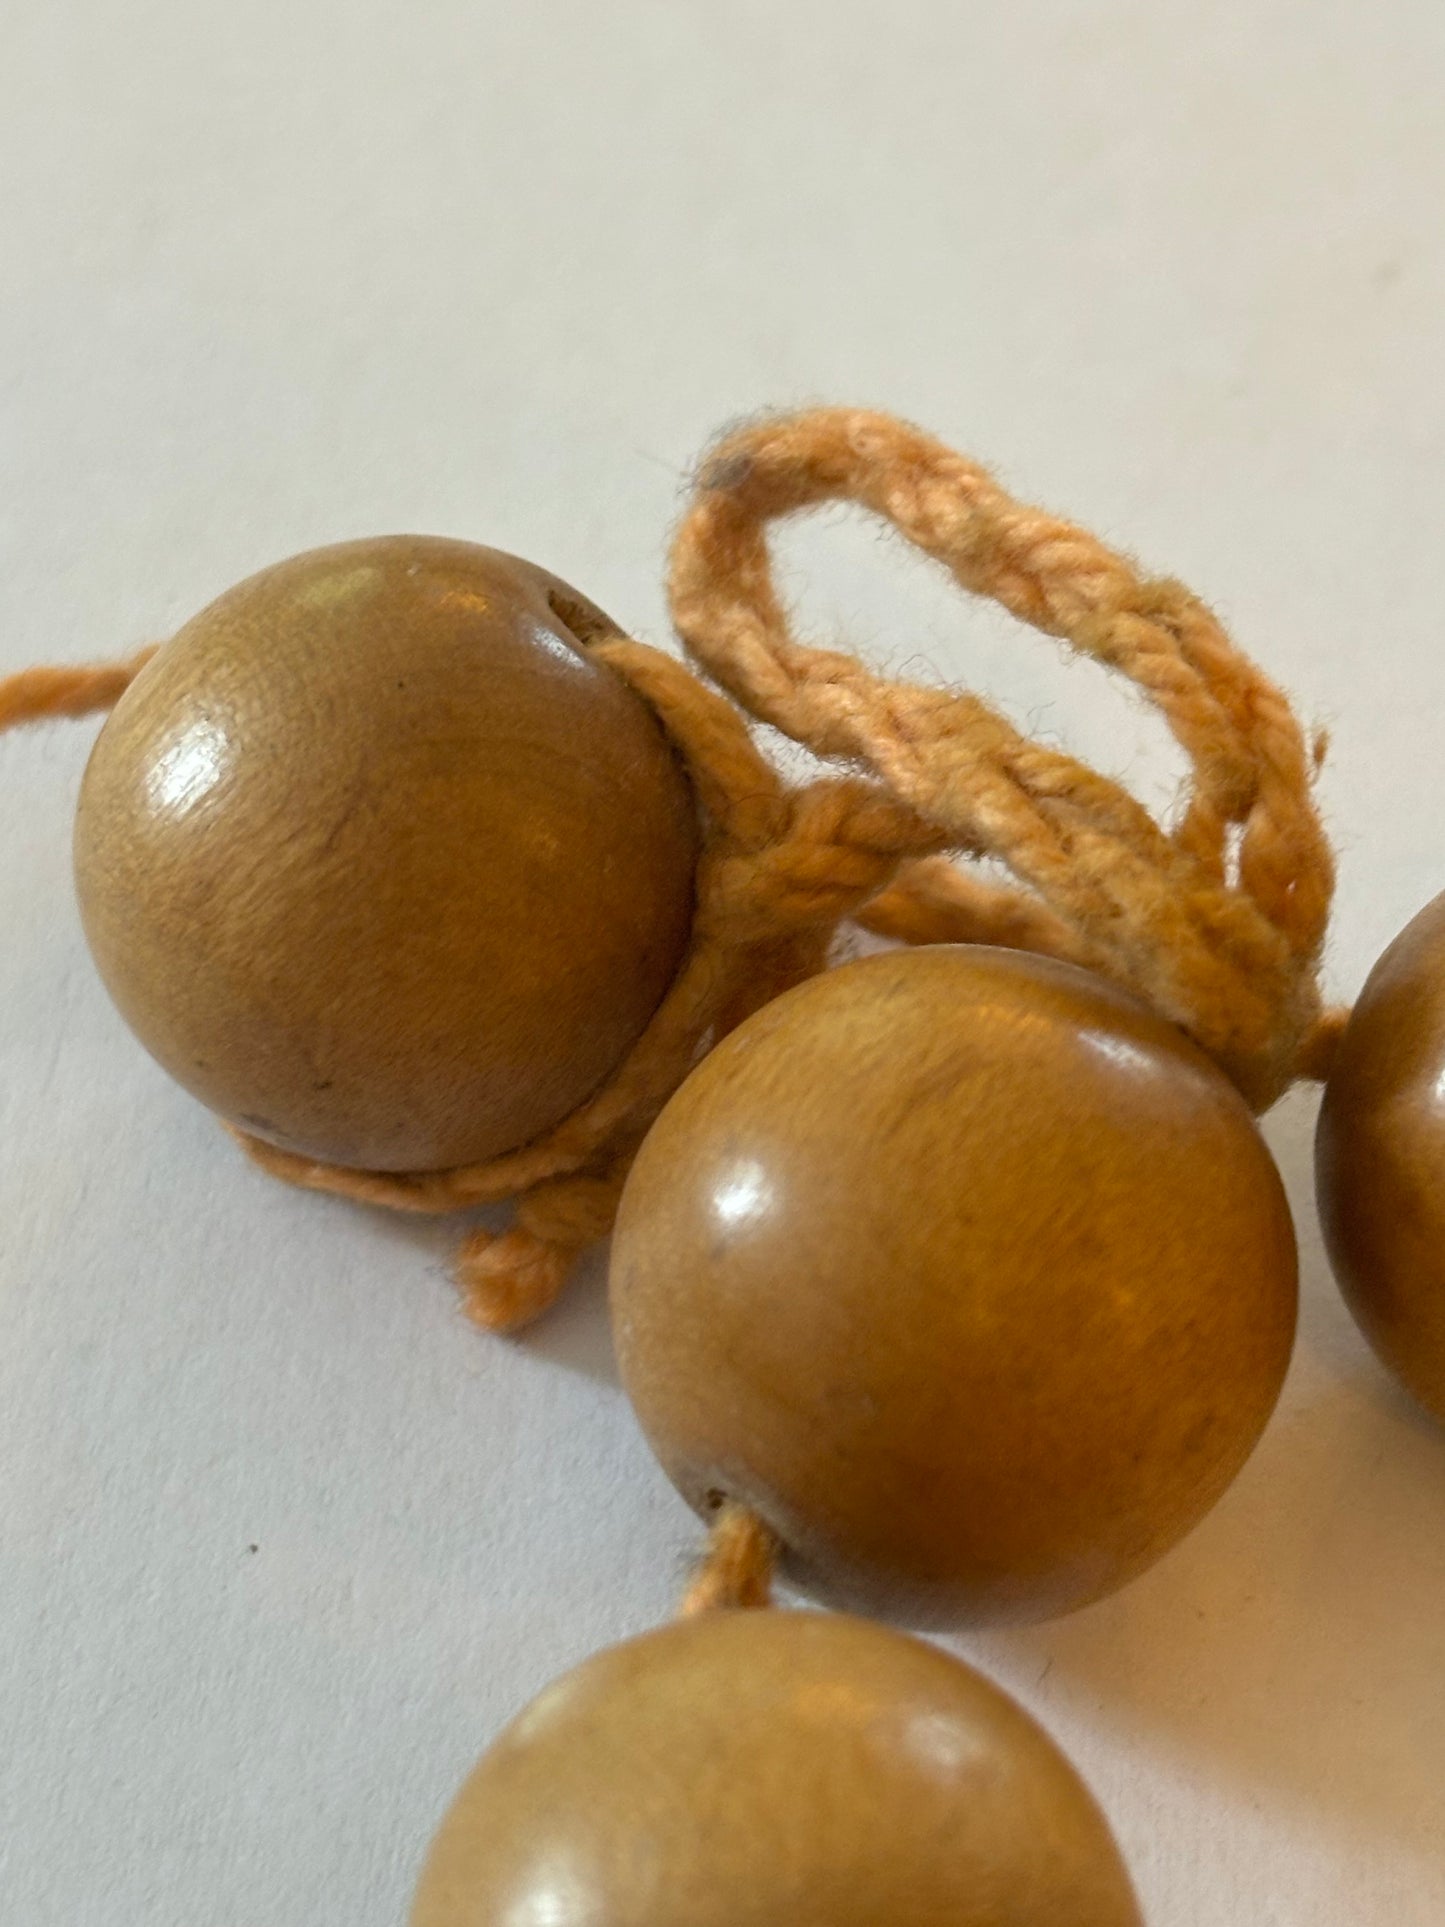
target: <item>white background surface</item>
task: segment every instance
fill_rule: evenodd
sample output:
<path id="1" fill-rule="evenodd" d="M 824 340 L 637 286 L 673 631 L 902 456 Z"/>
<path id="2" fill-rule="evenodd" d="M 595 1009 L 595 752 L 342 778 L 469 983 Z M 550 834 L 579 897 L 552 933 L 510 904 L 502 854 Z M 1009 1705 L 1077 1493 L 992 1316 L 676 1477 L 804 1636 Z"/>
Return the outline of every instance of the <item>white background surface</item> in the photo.
<path id="1" fill-rule="evenodd" d="M 875 5 L 846 0 L 500 5 L 494 0 L 0 3 L 0 662 L 93 657 L 163 634 L 236 577 L 317 541 L 407 527 L 478 537 L 546 562 L 651 640 L 666 637 L 659 560 L 689 462 L 728 417 L 810 399 L 868 401 L 912 416 L 1201 590 L 1336 742 L 1322 792 L 1343 858 L 1329 987 L 1349 996 L 1388 937 L 1445 882 L 1440 803 L 1445 385 L 1441 383 L 1445 18 L 1435 0 Z M 92 976 L 71 902 L 67 830 L 91 726 L 61 726 L 0 742 L 0 1913 L 7 1927 L 392 1927 L 439 1809 L 498 1724 L 560 1669 L 669 1613 L 696 1532 L 645 1452 L 613 1376 L 597 1272 L 521 1343 L 489 1342 L 459 1321 L 444 1272 L 454 1235 L 290 1193 L 253 1172 L 125 1034 Z M 1193 1539 L 1124 1595 L 1062 1623 L 956 1642 L 1038 1711 L 1088 1774 L 1118 1828 L 1155 1927 L 1436 1927 L 1445 1916 L 1445 1440 L 1408 1409 L 1357 1340 L 1321 1262 L 1307 1166 L 1314 1097 L 1297 1093 L 1269 1123 L 1298 1211 L 1306 1273 L 1303 1336 L 1282 1409 L 1246 1476 Z M 811 623 L 886 660 L 965 678 L 1163 800 L 1178 773 L 1155 724 L 1094 673 L 935 586 L 857 529 L 835 527 L 789 547 Z"/>

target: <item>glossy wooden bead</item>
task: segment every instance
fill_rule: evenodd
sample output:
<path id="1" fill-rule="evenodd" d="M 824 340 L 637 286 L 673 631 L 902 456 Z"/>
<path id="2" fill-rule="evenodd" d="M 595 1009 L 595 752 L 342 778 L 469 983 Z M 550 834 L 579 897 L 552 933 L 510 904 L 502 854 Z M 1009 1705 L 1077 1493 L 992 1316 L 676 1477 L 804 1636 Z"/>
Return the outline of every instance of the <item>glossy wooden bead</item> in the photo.
<path id="1" fill-rule="evenodd" d="M 1317 1133 L 1317 1185 L 1321 1217 L 1331 1258 L 1348 1303 L 1377 1353 L 1428 1410 L 1445 1423 L 1445 899 L 1443 894 L 1417 916 L 1378 961 L 1351 1015 L 1327 1082 Z"/>
<path id="2" fill-rule="evenodd" d="M 918 1927 L 1139 1927 L 1140 1916 L 1108 1826 L 1074 1770 L 1038 1726 L 1004 1694 L 958 1660 L 913 1639 L 861 1621 L 811 1613 L 727 1612 L 672 1626 L 596 1656 L 543 1694 L 494 1745 L 467 1782 L 433 1846 L 416 1898 L 411 1927 Z"/>
<path id="3" fill-rule="evenodd" d="M 646 1140 L 624 1195 L 611 1261 L 614 1326 L 623 1380 L 662 1465 L 700 1513 L 731 1497 L 755 1509 L 779 1537 L 794 1574 L 821 1596 L 928 1623 L 1055 1614 L 1107 1593 L 1154 1561 L 1211 1507 L 1243 1463 L 1274 1405 L 1291 1349 L 1296 1299 L 1296 1248 L 1282 1184 L 1249 1112 L 1223 1074 L 1171 1026 L 1098 978 L 1068 966 L 1004 950 L 954 946 L 876 956 L 807 982 L 752 1017 L 693 1072 Z"/>
<path id="4" fill-rule="evenodd" d="M 580 643 L 616 626 L 568 586 L 515 557 L 457 541 L 407 536 L 351 542 L 297 556 L 238 585 L 188 623 L 137 678 L 100 734 L 84 780 L 76 832 L 76 875 L 85 929 L 102 975 L 121 1012 L 156 1059 L 207 1105 L 261 1137 L 337 1164 L 392 1170 L 432 1169 L 486 1158 L 521 1145 L 561 1120 L 606 1080 L 635 1042 L 672 981 L 688 938 L 697 834 L 691 790 L 653 713 L 612 670 L 587 658 Z"/>

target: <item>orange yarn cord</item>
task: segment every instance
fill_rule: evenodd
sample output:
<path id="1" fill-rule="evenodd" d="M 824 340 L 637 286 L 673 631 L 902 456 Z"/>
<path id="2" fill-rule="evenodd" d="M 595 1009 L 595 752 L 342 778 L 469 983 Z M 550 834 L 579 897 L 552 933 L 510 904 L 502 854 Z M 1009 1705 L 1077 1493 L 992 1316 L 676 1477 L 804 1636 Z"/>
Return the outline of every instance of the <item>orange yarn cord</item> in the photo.
<path id="1" fill-rule="evenodd" d="M 937 861 L 910 868 L 862 917 L 871 928 L 912 941 L 1003 940 L 1084 963 L 1130 988 L 1193 1035 L 1260 1110 L 1281 1094 L 1308 1058 L 1322 1011 L 1316 974 L 1333 890 L 1333 859 L 1311 796 L 1315 759 L 1285 696 L 1231 644 L 1214 615 L 1180 583 L 1150 579 L 1084 529 L 1014 500 L 983 469 L 905 423 L 863 410 L 825 409 L 763 422 L 724 439 L 707 461 L 672 551 L 672 613 L 690 654 L 750 712 L 820 754 L 871 770 L 894 800 L 937 828 L 952 851 L 1001 860 L 1025 888 L 997 890 Z M 890 524 L 968 589 L 1129 678 L 1161 713 L 1193 766 L 1180 822 L 1167 831 L 1120 785 L 1061 752 L 1027 739 L 973 694 L 888 681 L 852 657 L 797 644 L 773 587 L 765 534 L 771 521 L 832 500 L 856 503 Z"/>
<path id="2" fill-rule="evenodd" d="M 468 1314 L 494 1331 L 520 1327 L 553 1302 L 578 1251 L 607 1233 L 629 1162 L 658 1111 L 709 1045 L 752 1010 L 825 966 L 837 926 L 848 917 L 901 942 L 988 941 L 1043 952 L 1092 967 L 1124 984 L 1189 1031 L 1261 1110 L 1299 1076 L 1322 1075 L 1340 1018 L 1322 1014 L 1316 974 L 1333 885 L 1332 858 L 1310 795 L 1315 761 L 1284 695 L 1235 649 L 1207 608 L 1178 583 L 1150 580 L 1084 530 L 1015 501 L 978 466 L 889 416 L 831 408 L 766 421 L 726 438 L 707 459 L 673 547 L 673 617 L 691 657 L 734 701 L 670 656 L 617 635 L 589 645 L 654 707 L 687 765 L 705 820 L 691 946 L 677 980 L 629 1057 L 601 1092 L 538 1141 L 486 1162 L 433 1173 L 395 1174 L 332 1167 L 233 1132 L 261 1168 L 294 1184 L 400 1210 L 439 1213 L 512 1198 L 518 1206 L 511 1230 L 470 1235 L 457 1266 Z M 969 588 L 1130 678 L 1162 713 L 1193 766 L 1186 806 L 1173 829 L 1161 827 L 1125 789 L 1063 753 L 1028 740 L 973 694 L 888 681 L 852 657 L 796 643 L 773 587 L 766 537 L 771 521 L 828 501 L 852 501 L 886 520 Z M 0 684 L 0 727 L 108 707 L 154 652 L 105 668 L 27 671 Z M 752 741 L 748 717 L 766 721 L 848 772 L 789 787 Z M 943 853 L 1001 860 L 1018 887 L 982 882 Z"/>
<path id="3" fill-rule="evenodd" d="M 682 1602 L 681 1616 L 688 1617 L 719 1609 L 764 1608 L 771 1604 L 772 1582 L 778 1547 L 774 1535 L 750 1509 L 730 1500 L 717 1512 L 706 1549 Z"/>
<path id="4" fill-rule="evenodd" d="M 111 708 L 160 646 L 152 644 L 120 662 L 87 666 L 34 667 L 0 680 L 0 731 L 43 720 L 79 716 Z"/>

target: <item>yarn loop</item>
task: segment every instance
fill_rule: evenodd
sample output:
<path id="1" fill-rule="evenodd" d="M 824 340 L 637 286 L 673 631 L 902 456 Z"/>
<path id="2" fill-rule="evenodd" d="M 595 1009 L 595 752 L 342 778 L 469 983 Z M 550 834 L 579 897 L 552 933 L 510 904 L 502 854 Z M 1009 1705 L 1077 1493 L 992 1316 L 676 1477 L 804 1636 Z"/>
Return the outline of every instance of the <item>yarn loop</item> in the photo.
<path id="1" fill-rule="evenodd" d="M 1223 1066 L 1256 1109 L 1266 1108 L 1292 1081 L 1322 1015 L 1316 974 L 1333 890 L 1333 860 L 1310 792 L 1317 761 L 1283 693 L 1233 646 L 1210 610 L 1178 582 L 1148 579 L 1087 531 L 1015 500 L 983 469 L 906 424 L 863 410 L 823 409 L 746 428 L 725 440 L 706 463 L 672 550 L 672 607 L 689 654 L 749 712 L 822 756 L 863 765 L 892 799 L 935 828 L 953 853 L 999 860 L 1024 888 L 986 887 L 950 864 L 911 864 L 861 921 L 906 941 L 1005 941 L 1088 965 L 1131 989 L 1185 1029 Z M 773 585 L 765 534 L 770 522 L 829 501 L 853 502 L 885 521 L 948 570 L 958 584 L 1131 679 L 1163 716 L 1192 765 L 1185 809 L 1169 831 L 1121 786 L 1063 752 L 1028 739 L 975 695 L 887 680 L 853 657 L 796 643 Z"/>

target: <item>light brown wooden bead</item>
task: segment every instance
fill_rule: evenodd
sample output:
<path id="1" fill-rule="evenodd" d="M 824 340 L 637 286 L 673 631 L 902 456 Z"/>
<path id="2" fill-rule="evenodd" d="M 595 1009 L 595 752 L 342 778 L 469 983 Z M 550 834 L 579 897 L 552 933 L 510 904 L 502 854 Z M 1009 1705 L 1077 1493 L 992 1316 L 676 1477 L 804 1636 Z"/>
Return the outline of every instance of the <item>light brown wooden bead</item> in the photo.
<path id="1" fill-rule="evenodd" d="M 1209 1509 L 1242 1465 L 1274 1405 L 1291 1349 L 1296 1300 L 1296 1246 L 1282 1184 L 1247 1108 L 1220 1072 L 1174 1028 L 1098 978 L 1072 967 L 1004 950 L 952 946 L 871 957 L 808 982 L 752 1017 L 697 1069 L 667 1107 L 644 1145 L 623 1197 L 611 1261 L 614 1326 L 623 1380 L 662 1465 L 699 1512 L 728 1497 L 753 1508 L 780 1538 L 793 1574 L 821 1596 L 930 1623 L 1049 1615 L 1104 1595 L 1153 1562 Z"/>
<path id="2" fill-rule="evenodd" d="M 1327 1082 L 1317 1133 L 1317 1186 L 1322 1223 L 1335 1271 L 1354 1315 L 1379 1356 L 1433 1415 L 1445 1423 L 1445 899 L 1443 894 L 1414 919 L 1378 961 L 1352 1013 Z"/>
<path id="3" fill-rule="evenodd" d="M 434 1169 L 486 1158 L 526 1143 L 578 1107 L 623 1060 L 672 982 L 688 937 L 697 834 L 691 791 L 655 717 L 632 689 L 579 645 L 616 627 L 567 585 L 519 559 L 463 542 L 403 535 L 348 543 L 299 555 L 241 583 L 187 624 L 126 692 L 99 738 L 84 780 L 76 831 L 76 875 L 85 929 L 103 978 L 126 1020 L 157 1059 L 205 1104 L 263 1138 L 337 1164 L 389 1170 Z"/>
<path id="4" fill-rule="evenodd" d="M 1140 1915 L 1108 1825 L 1069 1763 L 1035 1723 L 1004 1694 L 959 1661 L 914 1639 L 856 1620 L 810 1613 L 728 1612 L 678 1624 L 598 1655 L 544 1693 L 493 1746 L 467 1782 L 433 1845 L 412 1913 L 412 1927 L 824 1927 L 1140 1927 Z"/>

